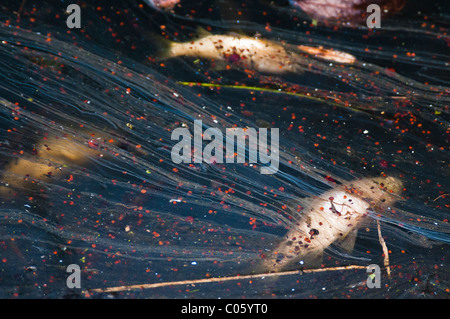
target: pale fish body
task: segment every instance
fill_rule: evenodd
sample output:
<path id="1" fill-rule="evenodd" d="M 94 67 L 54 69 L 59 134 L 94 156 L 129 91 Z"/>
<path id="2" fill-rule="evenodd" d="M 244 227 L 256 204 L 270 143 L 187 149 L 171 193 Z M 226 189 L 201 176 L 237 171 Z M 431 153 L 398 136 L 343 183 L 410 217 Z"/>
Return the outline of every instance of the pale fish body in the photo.
<path id="1" fill-rule="evenodd" d="M 11 191 L 11 186 L 13 189 L 28 188 L 37 183 L 42 181 L 46 182 L 54 178 L 69 178 L 73 170 L 69 167 L 73 165 L 82 166 L 87 164 L 90 159 L 101 157 L 108 153 L 105 148 L 106 144 L 105 139 L 99 138 L 95 136 L 88 140 L 84 140 L 78 137 L 69 135 L 63 136 L 51 136 L 37 143 L 33 155 L 25 155 L 16 159 L 12 159 L 5 169 L 5 173 L 0 177 L 0 181 L 4 186 L 0 186 L 0 198 L 7 198 Z"/>
<path id="2" fill-rule="evenodd" d="M 265 73 L 278 74 L 290 72 L 298 72 L 304 70 L 305 58 L 281 45 L 276 42 L 262 39 L 236 35 L 214 35 L 200 29 L 201 37 L 195 41 L 185 42 L 170 42 L 166 56 L 170 58 L 182 56 L 205 59 L 210 59 L 219 62 L 226 62 L 240 67 L 258 71 Z M 318 59 L 346 64 L 351 64 L 356 62 L 356 58 L 350 54 L 332 49 L 326 49 L 322 47 L 313 47 L 301 45 L 296 47 L 303 52 Z"/>
<path id="3" fill-rule="evenodd" d="M 295 60 L 297 57 L 290 52 L 286 50 L 283 46 L 271 41 L 255 38 L 241 36 L 225 35 L 216 35 L 208 34 L 195 41 L 179 43 L 180 42 L 171 42 L 169 48 L 168 57 L 186 56 L 205 59 L 213 59 L 217 61 L 230 62 L 241 67 L 268 73 L 277 74 L 295 71 Z"/>
<path id="4" fill-rule="evenodd" d="M 310 204 L 302 213 L 303 215 L 298 224 L 287 233 L 286 237 L 270 255 L 262 260 L 262 271 L 275 272 L 297 265 L 301 260 L 321 256 L 323 250 L 339 240 L 344 241 L 349 236 L 357 237 L 355 233 L 368 213 L 369 209 L 383 208 L 394 203 L 402 188 L 402 182 L 394 177 L 368 178 L 355 181 L 328 191 L 313 200 Z"/>

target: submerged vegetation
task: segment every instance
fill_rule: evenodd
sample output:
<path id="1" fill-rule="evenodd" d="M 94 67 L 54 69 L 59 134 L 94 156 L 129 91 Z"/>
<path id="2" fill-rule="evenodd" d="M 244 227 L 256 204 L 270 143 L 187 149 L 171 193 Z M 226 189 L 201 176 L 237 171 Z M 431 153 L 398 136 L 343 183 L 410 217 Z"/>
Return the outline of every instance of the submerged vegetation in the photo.
<path id="1" fill-rule="evenodd" d="M 440 2 L 422 8 L 419 1 L 409 1 L 394 18 L 383 20 L 382 29 L 370 30 L 363 25 L 348 25 L 342 21 L 318 21 L 291 3 L 262 1 L 180 1 L 165 11 L 152 1 L 110 1 L 81 2 L 82 29 L 68 29 L 65 25 L 67 1 L 49 1 L 41 5 L 25 2 L 21 8 L 13 1 L 5 1 L 1 6 L 0 41 L 0 245 L 0 297 L 98 297 L 88 289 L 118 286 L 254 274 L 265 260 L 277 261 L 277 247 L 285 247 L 284 255 L 309 248 L 293 245 L 293 234 L 307 235 L 307 240 L 317 242 L 325 232 L 315 224 L 324 222 L 322 212 L 326 209 L 338 216 L 341 197 L 348 196 L 362 206 L 355 212 L 365 217 L 357 232 L 345 231 L 352 244 L 345 247 L 321 241 L 321 256 L 308 266 L 305 254 L 296 254 L 288 268 L 308 270 L 341 266 L 340 275 L 310 272 L 294 280 L 279 277 L 279 281 L 243 280 L 237 285 L 217 282 L 194 290 L 189 285 L 150 290 L 120 292 L 114 297 L 339 297 L 386 297 L 449 296 L 448 245 L 450 241 L 449 206 L 449 144 L 448 13 L 442 12 Z M 260 175 L 261 162 L 225 163 L 219 161 L 174 163 L 170 153 L 176 142 L 170 138 L 176 128 L 193 128 L 194 120 L 201 120 L 205 128 L 279 128 L 279 166 L 276 174 Z M 210 54 L 167 54 L 168 43 L 198 44 L 200 26 L 217 42 L 227 40 L 230 52 L 214 51 Z M 378 221 L 388 250 L 391 274 L 383 277 L 384 289 L 370 289 L 360 284 L 368 275 L 348 265 L 382 264 L 385 256 L 378 234 Z M 68 264 L 79 264 L 83 274 L 82 292 L 66 288 Z M 288 72 L 272 72 L 270 60 L 282 49 L 281 64 L 294 65 Z M 361 184 L 396 180 L 393 195 L 385 185 L 374 191 Z M 260 57 L 261 50 L 251 47 L 255 43 L 266 43 L 276 50 Z M 388 198 L 365 196 L 379 191 Z M 235 39 L 248 39 L 245 45 Z"/>

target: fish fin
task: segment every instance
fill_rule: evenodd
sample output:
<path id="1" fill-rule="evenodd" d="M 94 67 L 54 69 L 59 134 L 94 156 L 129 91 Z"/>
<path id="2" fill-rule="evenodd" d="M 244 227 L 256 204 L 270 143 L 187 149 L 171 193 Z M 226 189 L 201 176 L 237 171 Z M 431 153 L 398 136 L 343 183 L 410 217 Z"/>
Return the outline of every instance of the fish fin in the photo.
<path id="1" fill-rule="evenodd" d="M 157 61 L 163 61 L 168 59 L 172 57 L 170 52 L 172 47 L 176 42 L 173 41 L 166 38 L 161 35 L 154 33 L 149 33 L 148 36 L 150 39 L 152 43 L 156 44 L 156 48 L 153 53 L 153 58 Z"/>
<path id="2" fill-rule="evenodd" d="M 214 71 L 218 72 L 229 69 L 231 64 L 226 61 L 218 60 L 214 60 L 214 62 L 211 62 L 211 65 L 210 69 Z"/>
<path id="3" fill-rule="evenodd" d="M 212 35 L 212 33 L 211 33 L 203 28 L 204 27 L 198 26 L 197 25 L 196 32 L 199 38 L 202 38 L 207 37 Z"/>
<path id="4" fill-rule="evenodd" d="M 335 245 L 342 249 L 342 250 L 348 254 L 351 254 L 354 248 L 357 235 L 358 229 L 355 229 L 350 232 L 343 238 L 335 242 Z"/>

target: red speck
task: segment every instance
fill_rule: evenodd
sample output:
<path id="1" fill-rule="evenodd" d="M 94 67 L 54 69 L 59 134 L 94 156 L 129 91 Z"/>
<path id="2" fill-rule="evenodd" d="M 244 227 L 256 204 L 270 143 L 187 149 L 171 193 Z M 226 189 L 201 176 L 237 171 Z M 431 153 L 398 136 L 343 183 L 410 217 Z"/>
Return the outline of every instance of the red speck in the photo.
<path id="1" fill-rule="evenodd" d="M 191 225 L 194 221 L 194 218 L 191 216 L 187 216 L 185 219 L 185 221 L 191 223 Z"/>
<path id="2" fill-rule="evenodd" d="M 241 59 L 239 55 L 235 53 L 232 54 L 227 57 L 228 61 L 233 63 L 237 62 Z"/>
<path id="3" fill-rule="evenodd" d="M 216 164 L 217 162 L 217 158 L 215 156 L 211 156 L 210 161 L 211 164 Z"/>
<path id="4" fill-rule="evenodd" d="M 380 160 L 379 164 L 380 164 L 381 167 L 386 168 L 388 167 L 388 162 L 385 160 Z"/>
<path id="5" fill-rule="evenodd" d="M 387 68 L 386 70 L 388 74 L 389 72 L 392 73 L 396 73 L 395 69 L 391 68 Z"/>
<path id="6" fill-rule="evenodd" d="M 335 179 L 329 176 L 326 176 L 325 179 L 331 182 L 335 183 L 337 181 Z"/>
<path id="7" fill-rule="evenodd" d="M 91 139 L 90 141 L 89 139 L 88 145 L 90 148 L 97 149 L 99 148 L 98 141 L 97 141 L 93 139 Z"/>

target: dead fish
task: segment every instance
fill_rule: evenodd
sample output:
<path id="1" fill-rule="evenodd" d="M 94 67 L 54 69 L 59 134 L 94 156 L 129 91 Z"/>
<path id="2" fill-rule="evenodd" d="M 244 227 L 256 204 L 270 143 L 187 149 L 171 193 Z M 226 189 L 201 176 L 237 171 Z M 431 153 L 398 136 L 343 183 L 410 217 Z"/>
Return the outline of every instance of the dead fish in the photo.
<path id="1" fill-rule="evenodd" d="M 87 164 L 90 159 L 110 155 L 107 149 L 108 143 L 104 138 L 96 137 L 100 134 L 92 134 L 90 139 L 85 140 L 78 137 L 70 135 L 60 136 L 51 136 L 37 143 L 37 144 L 30 155 L 24 155 L 16 159 L 12 159 L 5 168 L 4 173 L 0 178 L 0 183 L 8 187 L 0 187 L 0 197 L 5 198 L 10 191 L 10 186 L 14 189 L 28 188 L 37 182 L 48 181 L 54 178 L 69 177 L 72 170 L 68 168 L 73 165 L 83 166 Z"/>
<path id="2" fill-rule="evenodd" d="M 407 0 L 290 0 L 291 5 L 295 7 L 299 7 L 311 18 L 327 24 L 335 24 L 339 21 L 343 24 L 366 24 L 366 20 L 368 15 L 367 8 L 370 4 L 376 4 L 380 6 L 383 13 L 383 18 L 393 15 L 401 11 L 407 3 Z"/>
<path id="3" fill-rule="evenodd" d="M 322 47 L 313 47 L 301 45 L 298 45 L 297 48 L 307 53 L 323 60 L 346 64 L 352 64 L 356 62 L 356 57 L 348 53 L 331 49 L 326 49 Z"/>
<path id="4" fill-rule="evenodd" d="M 156 9 L 160 9 L 167 10 L 167 11 L 173 9 L 176 5 L 180 3 L 180 0 L 144 0 L 145 3 Z"/>
<path id="5" fill-rule="evenodd" d="M 199 28 L 199 39 L 188 42 L 178 42 L 166 41 L 167 49 L 164 54 L 164 58 L 171 58 L 183 56 L 213 60 L 220 63 L 230 63 L 241 68 L 259 71 L 264 73 L 279 74 L 290 72 L 298 72 L 304 69 L 304 57 L 293 51 L 288 49 L 286 46 L 270 40 L 262 39 L 258 37 L 251 37 L 235 34 L 223 35 L 217 34 L 215 35 L 208 32 L 203 29 Z M 330 49 L 316 48 L 305 46 L 299 46 L 301 51 L 320 59 L 342 63 L 353 63 L 357 59 L 349 54 L 336 51 Z"/>
<path id="6" fill-rule="evenodd" d="M 334 243 L 339 243 L 350 252 L 353 248 L 358 228 L 363 220 L 367 217 L 369 210 L 386 207 L 396 201 L 403 186 L 399 179 L 392 177 L 378 177 L 358 180 L 325 192 L 319 197 L 315 198 L 305 210 L 297 225 L 287 233 L 285 240 L 280 243 L 274 251 L 264 258 L 260 266 L 264 272 L 277 272 L 296 265 L 302 260 L 316 260 L 321 257 L 324 250 Z"/>

